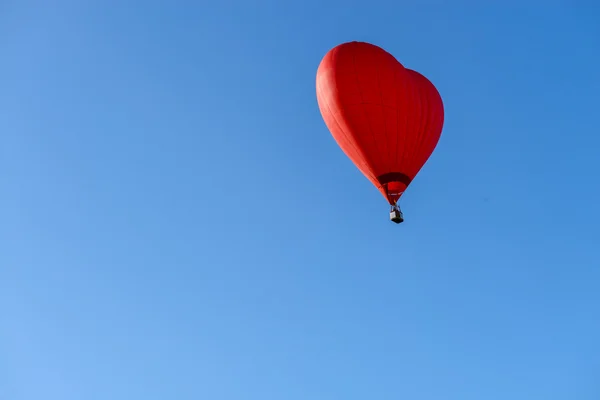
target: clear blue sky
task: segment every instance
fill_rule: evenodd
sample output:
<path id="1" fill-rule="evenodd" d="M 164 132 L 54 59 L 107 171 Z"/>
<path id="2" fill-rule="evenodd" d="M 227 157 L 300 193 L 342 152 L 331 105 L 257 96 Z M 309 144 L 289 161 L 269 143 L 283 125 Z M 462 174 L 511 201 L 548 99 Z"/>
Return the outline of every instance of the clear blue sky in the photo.
<path id="1" fill-rule="evenodd" d="M 0 400 L 301 400 L 358 399 L 465 400 L 598 399 L 600 392 L 600 214 L 598 109 L 600 105 L 600 9 L 591 2 L 530 2 L 531 6 L 423 3 L 418 7 L 405 2 L 279 1 L 182 2 L 50 1 L 11 0 L 0 7 Z M 314 79 L 320 59 L 333 45 L 352 40 L 370 41 L 387 49 L 407 66 L 423 73 L 437 85 L 446 103 L 446 125 L 436 152 L 402 199 L 406 222 L 399 226 L 389 223 L 387 202 L 338 149 L 318 111 Z"/>

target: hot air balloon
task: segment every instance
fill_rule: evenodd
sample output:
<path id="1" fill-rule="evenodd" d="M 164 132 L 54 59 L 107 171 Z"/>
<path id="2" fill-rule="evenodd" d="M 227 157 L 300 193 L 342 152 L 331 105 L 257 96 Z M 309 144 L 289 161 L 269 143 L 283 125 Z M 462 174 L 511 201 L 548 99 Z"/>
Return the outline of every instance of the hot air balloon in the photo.
<path id="1" fill-rule="evenodd" d="M 444 121 L 444 109 L 441 97 L 434 85 L 420 73 L 404 67 L 394 56 L 376 45 L 355 41 L 338 45 L 329 51 L 320 62 L 316 78 L 316 90 L 319 109 L 327 127 L 342 150 L 358 168 L 383 195 L 391 207 L 389 219 L 397 224 L 405 220 L 397 202 L 434 151 L 441 135 Z"/>

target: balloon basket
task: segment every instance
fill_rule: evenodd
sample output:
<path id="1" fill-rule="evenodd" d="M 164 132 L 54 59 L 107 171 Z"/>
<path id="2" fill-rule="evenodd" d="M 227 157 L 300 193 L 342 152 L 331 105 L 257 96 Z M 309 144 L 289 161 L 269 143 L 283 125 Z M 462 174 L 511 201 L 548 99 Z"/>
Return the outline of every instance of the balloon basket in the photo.
<path id="1" fill-rule="evenodd" d="M 390 221 L 391 221 L 397 224 L 404 222 L 404 219 L 403 214 L 400 210 L 398 206 L 394 205 L 391 210 L 390 213 Z"/>

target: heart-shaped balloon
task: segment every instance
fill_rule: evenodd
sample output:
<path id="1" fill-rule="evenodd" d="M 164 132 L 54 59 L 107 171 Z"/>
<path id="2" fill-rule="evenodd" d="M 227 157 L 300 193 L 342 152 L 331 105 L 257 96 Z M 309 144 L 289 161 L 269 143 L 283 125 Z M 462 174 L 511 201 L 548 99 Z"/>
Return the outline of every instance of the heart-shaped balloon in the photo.
<path id="1" fill-rule="evenodd" d="M 335 47 L 326 54 L 318 67 L 316 83 L 318 104 L 325 123 L 341 149 L 386 198 L 390 205 L 394 206 L 433 152 L 440 138 L 444 121 L 444 109 L 441 97 L 434 85 L 425 77 L 416 71 L 406 68 L 390 54 L 378 46 L 362 42 L 348 42 Z"/>

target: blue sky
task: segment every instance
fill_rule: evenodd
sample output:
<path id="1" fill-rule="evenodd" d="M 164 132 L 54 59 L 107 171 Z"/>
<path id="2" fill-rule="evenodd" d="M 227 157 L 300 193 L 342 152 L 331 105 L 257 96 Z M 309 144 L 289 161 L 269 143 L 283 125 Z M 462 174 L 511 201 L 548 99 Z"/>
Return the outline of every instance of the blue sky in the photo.
<path id="1" fill-rule="evenodd" d="M 598 399 L 600 389 L 600 215 L 598 110 L 600 83 L 600 9 L 591 2 L 531 1 L 528 5 L 425 2 L 289 2 L 208 2 L 12 0 L 0 7 L 0 296 L 0 400 L 191 399 L 230 400 L 363 399 L 464 400 Z M 399 226 L 389 223 L 387 202 L 338 149 L 320 116 L 315 95 L 315 73 L 322 56 L 336 44 L 357 39 L 378 44 L 433 81 L 445 99 L 446 121 L 439 147 L 401 200 L 406 222 Z"/>

